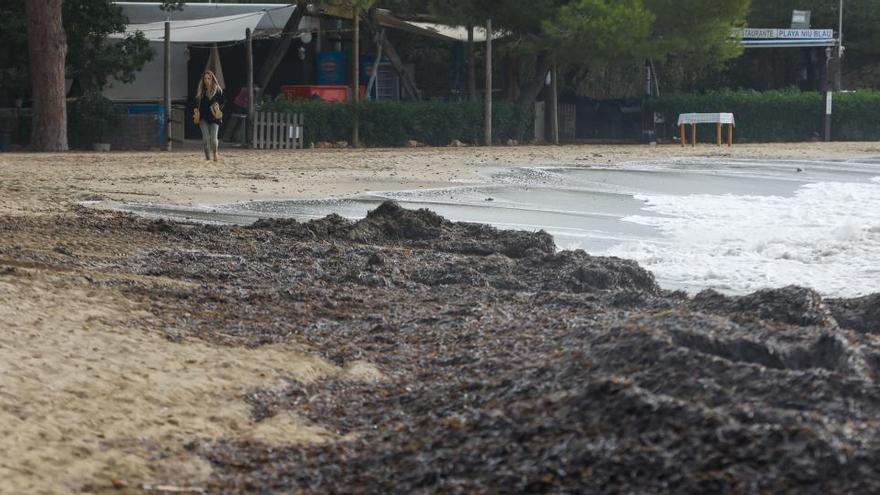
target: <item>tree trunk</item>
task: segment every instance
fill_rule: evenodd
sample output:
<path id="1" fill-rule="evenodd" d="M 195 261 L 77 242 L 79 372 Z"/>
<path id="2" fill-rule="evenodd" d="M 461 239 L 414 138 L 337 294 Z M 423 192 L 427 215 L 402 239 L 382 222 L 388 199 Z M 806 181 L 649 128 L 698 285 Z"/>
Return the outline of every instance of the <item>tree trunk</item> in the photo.
<path id="1" fill-rule="evenodd" d="M 66 42 L 62 22 L 62 0 L 25 0 L 25 7 L 33 100 L 33 128 L 31 138 L 31 148 L 36 151 L 68 151 L 65 87 L 65 70 Z"/>
<path id="2" fill-rule="evenodd" d="M 518 101 L 520 93 L 519 80 L 520 82 L 518 58 L 514 55 L 508 55 L 503 58 L 501 62 L 506 75 L 504 79 L 504 85 L 505 101 L 514 102 Z"/>
<path id="3" fill-rule="evenodd" d="M 536 63 L 536 71 L 531 81 L 526 84 L 521 90 L 517 103 L 521 105 L 532 105 L 545 85 L 547 75 L 551 65 L 546 54 L 542 52 L 538 55 Z"/>

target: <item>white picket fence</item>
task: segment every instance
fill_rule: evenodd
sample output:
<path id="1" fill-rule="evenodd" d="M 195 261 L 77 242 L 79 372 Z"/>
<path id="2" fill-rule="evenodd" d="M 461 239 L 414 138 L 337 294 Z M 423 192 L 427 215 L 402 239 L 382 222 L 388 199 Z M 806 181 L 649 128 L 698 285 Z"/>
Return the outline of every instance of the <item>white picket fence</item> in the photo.
<path id="1" fill-rule="evenodd" d="M 267 112 L 255 112 L 255 117 L 252 126 L 252 147 L 256 149 L 303 149 L 303 114 L 298 114 Z"/>

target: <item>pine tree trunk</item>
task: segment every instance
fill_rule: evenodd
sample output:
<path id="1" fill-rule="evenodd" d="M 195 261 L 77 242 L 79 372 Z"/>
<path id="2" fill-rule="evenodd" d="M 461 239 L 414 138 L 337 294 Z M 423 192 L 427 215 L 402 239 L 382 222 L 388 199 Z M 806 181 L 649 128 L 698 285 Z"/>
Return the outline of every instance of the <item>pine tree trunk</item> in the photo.
<path id="1" fill-rule="evenodd" d="M 26 0 L 25 5 L 33 101 L 33 129 L 31 137 L 31 148 L 36 151 L 64 151 L 68 150 L 65 87 L 65 66 L 66 46 L 65 35 L 62 24 L 62 0 Z"/>
<path id="2" fill-rule="evenodd" d="M 474 47 L 474 26 L 470 25 L 468 27 L 467 55 L 468 57 L 468 97 L 469 101 L 477 101 L 478 98 L 477 93 L 476 66 L 476 57 Z"/>

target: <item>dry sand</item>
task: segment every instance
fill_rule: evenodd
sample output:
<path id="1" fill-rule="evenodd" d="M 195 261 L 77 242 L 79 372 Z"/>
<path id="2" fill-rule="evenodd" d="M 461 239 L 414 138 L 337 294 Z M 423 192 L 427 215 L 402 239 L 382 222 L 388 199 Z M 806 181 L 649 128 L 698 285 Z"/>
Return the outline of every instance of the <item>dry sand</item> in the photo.
<path id="1" fill-rule="evenodd" d="M 225 348 L 192 341 L 170 342 L 154 330 L 144 301 L 133 300 L 114 289 L 112 283 L 97 285 L 91 281 L 115 277 L 106 273 L 43 263 L 20 263 L 14 252 L 46 253 L 62 243 L 97 259 L 146 247 L 147 239 L 106 242 L 94 239 L 78 239 L 74 233 L 45 230 L 18 236 L 0 235 L 0 453 L 0 493 L 114 493 L 143 491 L 143 484 L 199 485 L 211 468 L 184 447 L 200 437 L 255 438 L 282 444 L 330 441 L 334 435 L 292 416 L 280 416 L 261 423 L 253 422 L 243 396 L 250 388 L 291 379 L 305 382 L 343 373 L 359 379 L 377 379 L 377 371 L 366 362 L 342 370 L 296 346 L 270 346 L 257 349 Z M 0 215 L 12 217 L 68 213 L 81 200 L 178 203 L 184 205 L 285 198 L 292 199 L 337 196 L 372 190 L 408 189 L 474 182 L 481 168 L 533 164 L 616 164 L 630 160 L 698 156 L 745 158 L 846 158 L 880 154 L 877 143 L 814 143 L 782 145 L 742 145 L 727 149 L 706 145 L 695 148 L 631 146 L 542 147 L 388 150 L 313 150 L 298 152 L 226 151 L 219 164 L 205 163 L 198 152 L 81 154 L 0 154 Z M 152 278 L 150 284 L 181 283 Z"/>
<path id="2" fill-rule="evenodd" d="M 292 346 L 268 346 L 257 349 L 223 348 L 196 342 L 173 343 L 149 331 L 149 315 L 138 302 L 123 299 L 112 290 L 98 289 L 84 278 L 107 278 L 107 274 L 57 271 L 48 266 L 17 267 L 0 277 L 0 453 L 0 493 L 20 494 L 101 493 L 123 483 L 135 488 L 147 484 L 197 485 L 211 470 L 204 462 L 186 452 L 185 443 L 200 438 L 251 438 L 282 444 L 326 441 L 334 436 L 293 416 L 280 416 L 255 424 L 242 397 L 251 388 L 291 379 L 307 383 L 315 379 L 347 373 L 355 377 L 368 376 L 375 371 L 366 363 L 358 363 L 343 371 Z M 0 259 L 0 269 L 9 269 L 11 264 Z"/>

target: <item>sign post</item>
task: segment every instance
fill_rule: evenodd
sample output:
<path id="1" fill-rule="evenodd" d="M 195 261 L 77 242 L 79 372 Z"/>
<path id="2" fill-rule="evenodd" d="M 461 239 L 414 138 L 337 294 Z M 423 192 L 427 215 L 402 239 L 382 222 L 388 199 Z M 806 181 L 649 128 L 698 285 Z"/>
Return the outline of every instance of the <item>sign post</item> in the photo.
<path id="1" fill-rule="evenodd" d="M 826 90 L 824 94 L 825 94 L 825 111 L 823 121 L 824 119 L 824 141 L 829 142 L 831 141 L 831 122 L 832 116 L 833 98 L 833 94 L 830 90 Z"/>

